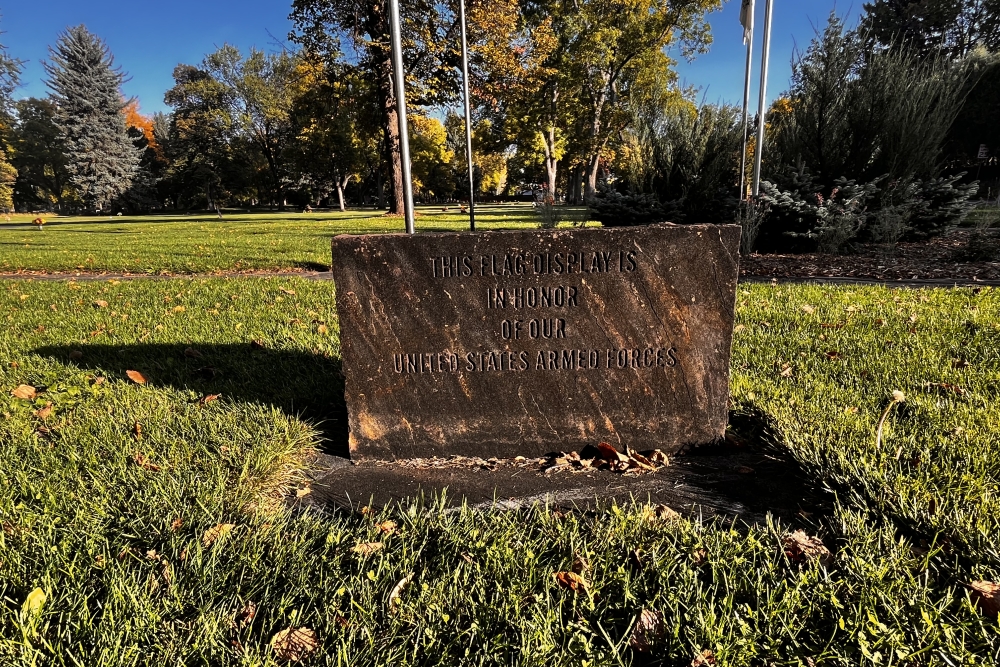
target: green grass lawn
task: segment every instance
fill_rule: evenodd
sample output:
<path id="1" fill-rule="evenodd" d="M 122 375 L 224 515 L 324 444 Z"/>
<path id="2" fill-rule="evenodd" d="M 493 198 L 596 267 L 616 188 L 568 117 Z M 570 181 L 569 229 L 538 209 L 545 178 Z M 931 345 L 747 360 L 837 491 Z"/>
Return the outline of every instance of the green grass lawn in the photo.
<path id="1" fill-rule="evenodd" d="M 732 379 L 734 422 L 747 415 L 763 425 L 771 455 L 793 460 L 817 492 L 830 497 L 830 512 L 760 525 L 659 517 L 641 504 L 609 507 L 604 512 L 559 514 L 540 506 L 520 511 L 447 511 L 434 500 L 367 514 L 350 515 L 289 508 L 285 501 L 305 485 L 298 472 L 311 449 L 337 437 L 342 410 L 333 286 L 329 282 L 242 277 L 87 283 L 10 281 L 0 283 L 0 596 L 0 665 L 283 665 L 271 641 L 289 627 L 309 629 L 319 646 L 306 665 L 687 665 L 708 650 L 719 665 L 992 665 L 1000 661 L 1000 628 L 974 605 L 965 586 L 975 580 L 1000 581 L 1000 410 L 1000 290 L 920 290 L 796 285 L 740 287 Z M 829 564 L 791 562 L 783 552 L 781 538 L 796 527 L 820 536 L 834 554 Z M 628 647 L 642 610 L 663 616 L 648 654 Z M 584 560 L 582 591 L 560 588 L 552 573 L 569 570 L 577 558 Z M 878 446 L 875 429 L 895 390 L 906 400 L 892 405 Z M 38 388 L 34 400 L 11 395 L 20 384 Z M 140 371 L 147 384 L 127 379 L 128 370 Z M 355 548 L 378 541 L 378 551 Z"/>
<path id="2" fill-rule="evenodd" d="M 291 269 L 328 270 L 330 261 L 330 240 L 335 234 L 401 232 L 405 226 L 401 217 L 389 217 L 370 209 L 308 214 L 300 212 L 247 214 L 227 213 L 221 221 L 214 214 L 125 217 L 42 217 L 47 221 L 41 232 L 30 223 L 36 215 L 16 215 L 9 223 L 0 221 L 0 272 L 34 271 L 45 272 L 102 272 L 148 274 L 178 274 Z M 477 229 L 486 229 L 537 227 L 538 221 L 530 205 L 524 204 L 482 205 L 477 211 Z M 458 231 L 468 229 L 468 217 L 452 204 L 445 213 L 442 206 L 417 208 L 417 231 Z M 583 210 L 566 210 L 569 218 L 582 218 Z"/>

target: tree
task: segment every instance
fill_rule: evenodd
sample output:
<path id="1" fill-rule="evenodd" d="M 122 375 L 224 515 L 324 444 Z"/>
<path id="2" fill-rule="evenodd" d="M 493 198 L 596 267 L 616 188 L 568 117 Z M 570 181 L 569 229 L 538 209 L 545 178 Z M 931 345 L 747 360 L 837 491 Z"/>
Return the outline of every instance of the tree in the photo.
<path id="1" fill-rule="evenodd" d="M 120 89 L 124 77 L 120 69 L 115 67 L 113 57 L 105 43 L 81 25 L 69 29 L 60 35 L 55 47 L 50 49 L 51 61 L 44 64 L 51 99 L 56 105 L 55 120 L 66 155 L 66 166 L 70 181 L 87 209 L 105 210 L 129 188 L 138 170 L 141 154 L 128 135 L 123 109 L 125 105 Z"/>
<path id="2" fill-rule="evenodd" d="M 832 14 L 825 30 L 815 38 L 805 53 L 794 62 L 789 98 L 790 110 L 774 119 L 770 154 L 764 152 L 770 172 L 803 164 L 824 189 L 830 189 L 842 176 L 863 183 L 889 176 L 893 179 L 927 179 L 937 176 L 944 162 L 942 149 L 948 132 L 962 106 L 970 84 L 970 71 L 966 62 L 952 62 L 938 55 L 921 60 L 907 46 L 871 52 L 862 33 L 847 30 L 840 19 Z"/>
<path id="3" fill-rule="evenodd" d="M 13 198 L 14 188 L 18 173 L 15 167 L 8 161 L 4 148 L 10 129 L 10 114 L 13 90 L 17 87 L 23 62 L 8 55 L 5 45 L 0 44 L 0 209 L 8 210 L 14 208 Z"/>
<path id="4" fill-rule="evenodd" d="M 28 98 L 18 101 L 15 106 L 16 118 L 12 135 L 12 162 L 19 172 L 16 190 L 17 205 L 21 207 L 61 207 L 68 192 L 69 176 L 59 130 L 55 120 L 57 110 L 54 103 L 49 99 Z"/>
<path id="5" fill-rule="evenodd" d="M 292 136 L 290 114 L 293 101 L 298 57 L 286 52 L 271 54 L 252 48 L 246 58 L 233 46 L 225 45 L 205 58 L 203 69 L 227 89 L 219 98 L 230 115 L 233 128 L 259 152 L 267 167 L 267 193 L 272 203 L 284 205 L 284 182 L 287 176 L 284 154 L 285 146 Z"/>
<path id="6" fill-rule="evenodd" d="M 303 46 L 309 54 L 321 57 L 331 64 L 343 60 L 341 44 L 348 44 L 354 57 L 351 63 L 361 68 L 376 88 L 385 159 L 391 170 L 390 213 L 403 214 L 402 168 L 396 98 L 392 75 L 388 7 L 384 0 L 293 0 L 291 18 L 296 26 L 291 38 Z M 406 71 L 408 105 L 418 107 L 453 100 L 457 86 L 458 34 L 454 14 L 447 5 L 427 0 L 413 0 L 402 4 L 402 38 Z"/>
<path id="7" fill-rule="evenodd" d="M 336 190 L 339 209 L 345 211 L 345 190 L 352 179 L 359 179 L 369 166 L 379 162 L 379 123 L 372 120 L 378 117 L 378 105 L 373 87 L 359 68 L 343 63 L 327 65 L 316 59 L 304 58 L 299 66 L 296 96 L 292 112 L 295 140 L 290 144 L 291 160 L 301 183 L 313 189 L 312 199 L 318 202 L 332 190 Z"/>
<path id="8" fill-rule="evenodd" d="M 200 200 L 217 209 L 224 203 L 229 193 L 241 190 L 247 182 L 247 165 L 234 157 L 234 123 L 228 111 L 227 87 L 206 71 L 190 65 L 178 65 L 173 72 L 175 84 L 164 96 L 165 103 L 173 107 L 167 141 L 162 143 L 169 166 L 166 170 L 163 187 L 170 192 L 176 208 L 184 203 L 186 207 Z"/>
<path id="9" fill-rule="evenodd" d="M 447 135 L 444 125 L 435 118 L 414 114 L 409 117 L 409 127 L 413 185 L 415 195 L 437 200 L 450 198 L 456 188 L 452 165 L 455 153 L 448 148 Z"/>
<path id="10" fill-rule="evenodd" d="M 571 3 L 561 0 L 548 12 L 556 17 L 556 31 L 560 38 L 565 55 L 563 64 L 572 82 L 580 87 L 581 119 L 584 123 L 584 150 L 587 157 L 585 197 L 594 196 L 601 158 L 609 140 L 628 118 L 630 101 L 633 97 L 649 94 L 648 83 L 660 88 L 664 83 L 659 75 L 672 69 L 673 62 L 664 51 L 676 44 L 688 59 L 706 50 L 712 39 L 706 15 L 722 6 L 721 0 L 579 0 Z"/>
<path id="11" fill-rule="evenodd" d="M 940 55 L 950 58 L 960 58 L 970 54 L 978 45 L 995 52 L 1000 48 L 1000 0 L 875 0 L 865 3 L 861 29 L 879 43 L 888 46 L 902 44 L 912 49 L 921 56 Z"/>

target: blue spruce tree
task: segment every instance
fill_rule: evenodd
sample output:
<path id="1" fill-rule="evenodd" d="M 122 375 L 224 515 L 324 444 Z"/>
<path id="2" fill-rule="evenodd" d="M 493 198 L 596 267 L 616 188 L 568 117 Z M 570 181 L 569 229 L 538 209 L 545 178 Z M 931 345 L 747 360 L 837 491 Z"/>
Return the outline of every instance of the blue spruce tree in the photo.
<path id="1" fill-rule="evenodd" d="M 115 68 L 112 54 L 104 42 L 81 25 L 67 29 L 61 34 L 54 48 L 50 48 L 51 61 L 45 64 L 51 97 L 57 108 L 55 121 L 59 129 L 66 157 L 69 179 L 84 207 L 90 210 L 109 210 L 115 201 L 128 190 L 137 174 L 142 152 L 134 144 L 128 134 L 123 110 L 125 102 L 120 90 L 124 78 L 120 68 Z"/>

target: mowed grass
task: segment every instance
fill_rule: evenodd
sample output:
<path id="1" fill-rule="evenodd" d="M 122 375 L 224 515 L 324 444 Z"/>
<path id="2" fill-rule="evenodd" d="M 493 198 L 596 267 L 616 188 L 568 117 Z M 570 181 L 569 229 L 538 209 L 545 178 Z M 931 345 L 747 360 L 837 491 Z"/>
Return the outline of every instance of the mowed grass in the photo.
<path id="1" fill-rule="evenodd" d="M 328 270 L 330 262 L 330 239 L 337 234 L 404 232 L 404 219 L 368 209 L 342 212 L 225 213 L 222 220 L 213 214 L 118 217 L 42 217 L 47 221 L 41 232 L 31 222 L 35 215 L 19 214 L 0 224 L 0 273 L 33 272 L 99 272 L 147 274 L 180 274 L 267 270 Z M 538 227 L 538 220 L 530 204 L 481 205 L 477 210 L 477 230 Z M 454 206 L 418 206 L 416 227 L 419 232 L 461 231 L 468 229 L 468 216 Z M 568 219 L 584 218 L 583 209 L 566 210 Z"/>
<path id="2" fill-rule="evenodd" d="M 831 512 L 764 524 L 662 518 L 639 502 L 590 514 L 553 512 L 542 505 L 520 511 L 448 511 L 434 499 L 365 514 L 323 513 L 294 502 L 306 483 L 298 473 L 310 450 L 337 436 L 340 384 L 333 285 L 299 279 L 239 277 L 143 281 L 47 282 L 11 281 L 0 284 L 0 527 L 0 665 L 285 665 L 272 640 L 286 628 L 309 629 L 316 645 L 305 665 L 709 665 L 798 665 L 993 665 L 1000 659 L 998 623 L 980 612 L 965 586 L 975 580 L 999 580 L 1000 474 L 1000 290 L 890 290 L 879 287 L 741 286 L 733 362 L 733 411 L 763 421 L 771 455 L 793 459 L 830 499 Z M 783 552 L 781 537 L 798 527 L 820 537 L 834 554 L 829 564 L 792 562 Z M 629 641 L 644 609 L 663 618 L 647 634 L 651 649 L 640 653 Z M 576 592 L 559 586 L 552 573 L 570 570 L 578 560 L 586 586 Z M 879 445 L 875 429 L 896 390 L 907 398 L 890 409 Z M 11 396 L 22 383 L 39 389 L 33 401 Z M 128 369 L 144 374 L 146 385 L 127 379 Z"/>

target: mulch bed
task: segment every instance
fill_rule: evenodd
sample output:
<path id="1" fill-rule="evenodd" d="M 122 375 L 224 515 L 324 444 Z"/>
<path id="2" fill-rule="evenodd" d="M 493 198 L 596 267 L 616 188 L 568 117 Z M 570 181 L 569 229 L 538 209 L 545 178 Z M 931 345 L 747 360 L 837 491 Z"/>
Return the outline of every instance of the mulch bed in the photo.
<path id="1" fill-rule="evenodd" d="M 972 230 L 954 230 L 944 236 L 922 242 L 900 243 L 893 249 L 885 246 L 869 245 L 857 247 L 853 254 L 835 255 L 818 253 L 802 254 L 755 254 L 741 258 L 741 276 L 787 279 L 820 278 L 853 278 L 869 280 L 901 281 L 918 280 L 952 280 L 968 282 L 1000 281 L 1000 261 L 965 261 L 964 256 L 969 246 Z"/>

